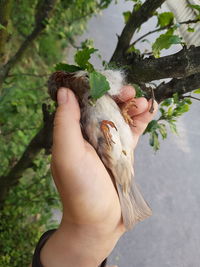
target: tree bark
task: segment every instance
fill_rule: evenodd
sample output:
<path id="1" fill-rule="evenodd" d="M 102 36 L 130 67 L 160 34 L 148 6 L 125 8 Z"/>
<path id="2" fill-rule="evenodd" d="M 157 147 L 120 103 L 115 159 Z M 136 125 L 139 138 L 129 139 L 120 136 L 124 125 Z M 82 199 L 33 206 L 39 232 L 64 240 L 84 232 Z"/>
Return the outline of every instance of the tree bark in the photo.
<path id="1" fill-rule="evenodd" d="M 175 78 L 170 81 L 171 82 L 166 83 L 162 83 L 154 90 L 155 98 L 159 104 L 161 102 L 164 100 L 173 96 L 173 94 L 178 93 L 180 97 L 181 96 L 194 90 L 199 88 L 200 86 L 200 73 L 197 73 L 184 78 L 178 79 Z"/>
<path id="2" fill-rule="evenodd" d="M 0 207 L 2 206 L 5 199 L 10 189 L 11 188 L 17 184 L 18 184 L 19 180 L 22 176 L 24 171 L 31 166 L 33 161 L 38 154 L 41 150 L 42 149 L 44 149 L 48 151 L 51 147 L 52 143 L 52 139 L 53 125 L 54 114 L 49 114 L 47 110 L 46 105 L 43 105 L 43 108 L 44 122 L 43 126 L 36 135 L 35 135 L 27 146 L 24 152 L 19 160 L 16 164 L 9 172 L 6 176 L 1 176 L 0 179 Z"/>
<path id="3" fill-rule="evenodd" d="M 145 22 L 150 18 L 152 17 L 154 13 L 165 1 L 166 0 L 146 0 L 139 10 L 135 11 L 133 10 L 131 15 L 123 30 L 121 34 L 118 38 L 118 42 L 115 50 L 113 56 L 112 56 L 110 61 L 113 62 L 118 63 L 123 62 L 123 58 L 125 53 L 129 46 L 132 38 L 136 30 Z"/>
<path id="4" fill-rule="evenodd" d="M 188 50 L 185 46 L 185 48 L 175 54 L 158 58 L 151 57 L 143 59 L 135 57 L 126 59 L 125 65 L 128 66 L 127 75 L 129 82 L 132 83 L 149 82 L 154 80 L 158 80 L 166 78 L 176 78 L 188 76 L 200 72 L 200 47 L 191 46 Z"/>
<path id="5" fill-rule="evenodd" d="M 173 78 L 170 82 L 160 84 L 154 91 L 156 99 L 159 103 L 165 99 L 173 96 L 174 92 L 182 95 L 192 91 L 200 87 L 200 65 L 199 61 L 200 53 L 200 47 L 191 47 L 188 49 L 184 48 L 176 54 L 156 59 L 151 57 L 146 59 L 135 57 L 131 57 L 127 58 L 124 53 L 129 45 L 133 34 L 138 27 L 149 18 L 151 17 L 153 13 L 165 0 L 147 0 L 137 12 L 133 10 L 131 18 L 125 27 L 120 37 L 115 51 L 111 60 L 117 63 L 123 60 L 128 67 L 126 71 L 127 79 L 127 83 L 135 83 L 148 82 L 153 80 L 157 80 L 165 78 Z M 52 141 L 53 119 L 53 115 L 46 115 L 42 129 L 33 137 L 17 164 L 11 169 L 7 175 L 0 177 L 0 206 L 5 199 L 10 188 L 18 183 L 26 168 L 30 167 L 34 159 L 42 148 L 50 149 Z M 21 46 L 18 51 L 0 71 L 0 77 L 6 77 L 11 69 L 21 58 L 28 47 L 37 37 L 41 31 L 45 28 L 44 17 L 49 18 L 51 12 L 55 4 L 56 0 L 43 1 L 36 7 L 40 10 L 36 15 L 36 21 L 34 30 L 27 38 Z M 52 5 L 46 12 L 44 6 L 48 3 L 52 3 Z M 130 32 L 126 38 L 126 34 L 131 28 L 131 34 Z M 42 10 L 47 13 L 42 13 Z"/>
<path id="6" fill-rule="evenodd" d="M 22 57 L 27 49 L 46 27 L 47 23 L 47 21 L 51 16 L 56 3 L 59 0 L 39 0 L 36 9 L 35 22 L 35 26 L 33 30 L 30 35 L 27 36 L 27 37 L 21 45 L 15 55 L 10 58 L 6 64 L 0 67 L 0 88 L 1 88 L 4 81 L 8 75 L 10 70 L 11 70 Z"/>
<path id="7" fill-rule="evenodd" d="M 11 14 L 12 4 L 12 0 L 1 0 L 0 5 L 0 66 L 6 62 L 7 58 L 7 43 L 9 35 L 9 30 L 8 30 L 10 14 Z"/>

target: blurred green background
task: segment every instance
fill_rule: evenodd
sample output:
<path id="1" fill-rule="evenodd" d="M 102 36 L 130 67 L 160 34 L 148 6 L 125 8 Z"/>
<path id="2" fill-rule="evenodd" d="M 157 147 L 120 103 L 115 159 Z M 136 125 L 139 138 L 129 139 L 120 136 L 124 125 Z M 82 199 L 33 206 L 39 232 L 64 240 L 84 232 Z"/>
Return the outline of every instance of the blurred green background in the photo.
<path id="1" fill-rule="evenodd" d="M 31 140 L 43 125 L 42 103 L 50 103 L 46 85 L 49 74 L 54 70 L 56 63 L 65 61 L 66 55 L 68 51 L 68 46 L 73 43 L 74 38 L 83 32 L 86 26 L 87 20 L 95 13 L 99 12 L 102 8 L 106 7 L 109 1 L 83 0 L 61 0 L 56 2 L 49 20 L 43 21 L 45 28 L 37 37 L 34 41 L 30 43 L 23 57 L 16 64 L 2 86 L 0 98 L 0 177 L 6 176 L 18 160 Z M 50 156 L 45 154 L 45 150 L 41 150 L 30 166 L 25 171 L 17 186 L 12 186 L 0 214 L 0 267 L 20 267 L 29 265 L 35 245 L 42 233 L 47 229 L 56 227 L 56 223 L 52 218 L 52 210 L 60 208 L 59 199 L 51 180 L 49 165 Z M 1 62 L 14 55 L 22 43 L 33 30 L 35 26 L 35 18 L 41 14 L 37 12 L 45 1 L 29 0 L 18 0 L 16 1 L 1 1 L 0 7 L 4 13 L 1 18 L 8 12 L 8 30 L 6 47 L 4 47 L 4 54 L 1 58 Z"/>

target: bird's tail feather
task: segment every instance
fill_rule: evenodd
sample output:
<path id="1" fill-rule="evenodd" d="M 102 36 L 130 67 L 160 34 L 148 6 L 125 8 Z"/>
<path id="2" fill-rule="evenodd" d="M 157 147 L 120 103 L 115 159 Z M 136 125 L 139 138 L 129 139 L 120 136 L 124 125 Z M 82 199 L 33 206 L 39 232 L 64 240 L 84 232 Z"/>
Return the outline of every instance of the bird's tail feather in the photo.
<path id="1" fill-rule="evenodd" d="M 129 192 L 124 192 L 121 185 L 117 183 L 116 183 L 120 201 L 122 212 L 123 221 L 125 226 L 127 230 L 131 229 L 137 222 L 142 221 L 146 218 L 152 215 L 152 213 L 151 209 L 147 203 L 144 199 L 138 187 L 135 183 L 130 188 Z"/>

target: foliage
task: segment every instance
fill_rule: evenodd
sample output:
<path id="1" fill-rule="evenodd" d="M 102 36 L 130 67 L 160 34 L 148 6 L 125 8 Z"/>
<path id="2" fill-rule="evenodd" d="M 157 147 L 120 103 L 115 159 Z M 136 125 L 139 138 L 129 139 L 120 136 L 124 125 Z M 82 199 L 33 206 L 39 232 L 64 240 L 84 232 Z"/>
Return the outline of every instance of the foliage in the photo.
<path id="1" fill-rule="evenodd" d="M 76 63 L 77 63 L 79 67 L 85 70 L 88 70 L 90 72 L 94 71 L 94 67 L 92 65 L 89 61 L 90 58 L 92 54 L 96 51 L 97 51 L 97 49 L 91 48 L 85 47 L 87 48 L 85 48 L 81 50 L 80 50 L 76 53 L 74 58 Z"/>
<path id="2" fill-rule="evenodd" d="M 131 12 L 129 11 L 127 11 L 123 13 L 124 18 L 124 22 L 127 23 L 131 15 Z"/>
<path id="3" fill-rule="evenodd" d="M 110 88 L 109 84 L 105 77 L 105 76 L 98 72 L 94 71 L 89 74 L 89 79 L 91 91 L 91 96 L 92 100 L 96 100 L 106 93 Z"/>
<path id="4" fill-rule="evenodd" d="M 43 123 L 41 107 L 42 103 L 50 104 L 50 100 L 47 94 L 45 86 L 48 76 L 57 64 L 62 60 L 63 52 L 70 45 L 77 34 L 81 34 L 85 28 L 87 19 L 93 14 L 109 4 L 109 0 L 94 1 L 74 0 L 69 1 L 61 0 L 56 6 L 53 17 L 47 22 L 46 29 L 33 44 L 31 44 L 24 57 L 12 71 L 4 84 L 2 93 L 0 97 L 0 155 L 1 159 L 0 166 L 0 174 L 5 176 L 20 158 L 23 152 L 33 136 L 37 133 Z M 42 232 L 57 225 L 52 222 L 52 210 L 60 207 L 57 194 L 52 184 L 49 169 L 49 158 L 43 151 L 38 155 L 30 169 L 26 170 L 18 185 L 13 187 L 10 191 L 0 215 L 0 266 L 4 266 L 9 267 L 13 266 L 20 267 L 29 265 L 31 260 L 33 250 Z M 26 37 L 33 30 L 34 24 L 35 9 L 37 8 L 37 0 L 21 0 L 13 2 L 12 15 L 10 21 L 10 29 L 11 34 L 9 44 L 6 51 L 9 56 L 13 55 Z"/>
<path id="5" fill-rule="evenodd" d="M 82 50 L 78 50 L 74 57 L 75 62 L 79 65 L 78 66 L 60 63 L 56 65 L 56 70 L 61 70 L 70 72 L 74 72 L 78 70 L 84 70 L 88 71 L 89 75 L 90 93 L 91 100 L 91 104 L 94 104 L 96 100 L 104 95 L 110 88 L 109 84 L 104 75 L 100 73 L 95 70 L 93 65 L 89 62 L 89 60 L 94 52 L 98 51 L 98 50 L 91 47 L 91 48 L 87 47 L 84 43 L 84 47 Z"/>
<path id="6" fill-rule="evenodd" d="M 200 94 L 200 88 L 193 91 L 195 92 L 193 93 Z"/>
<path id="7" fill-rule="evenodd" d="M 173 23 L 174 19 L 174 14 L 171 12 L 164 12 L 160 14 L 158 14 L 158 21 L 157 26 L 164 27 L 165 27 Z"/>
<path id="8" fill-rule="evenodd" d="M 49 158 L 45 157 L 44 152 L 41 153 L 34 162 L 31 169 L 27 169 L 20 181 L 19 185 L 13 188 L 10 192 L 0 216 L 0 240 L 4 242 L 1 246 L 0 266 L 14 267 L 23 266 L 27 266 L 31 261 L 33 249 L 42 233 L 47 229 L 57 227 L 57 223 L 52 220 L 52 208 L 59 208 L 59 199 L 56 191 L 52 184 L 51 177 L 49 170 Z"/>
<path id="9" fill-rule="evenodd" d="M 72 65 L 64 63 L 58 63 L 55 68 L 56 71 L 62 70 L 63 71 L 70 72 L 74 72 L 78 71 L 83 70 L 83 69 L 75 65 Z"/>
<path id="10" fill-rule="evenodd" d="M 165 33 L 160 35 L 156 40 L 152 46 L 153 53 L 155 57 L 159 57 L 160 55 L 160 51 L 163 49 L 168 49 L 174 44 L 181 44 L 182 40 L 181 39 L 178 35 L 174 35 L 174 29 L 170 29 Z"/>
<path id="11" fill-rule="evenodd" d="M 188 6 L 192 8 L 196 11 L 197 15 L 196 18 L 200 18 L 200 5 L 196 5 L 188 4 Z"/>
<path id="12" fill-rule="evenodd" d="M 103 95 L 109 88 L 108 83 L 103 75 L 95 70 L 95 68 L 89 61 L 93 53 L 97 51 L 94 47 L 91 40 L 85 40 L 75 55 L 75 65 L 67 65 L 63 59 L 66 55 L 68 46 L 74 45 L 76 36 L 82 33 L 86 26 L 87 19 L 93 14 L 108 6 L 112 0 L 59 0 L 55 8 L 53 17 L 45 23 L 46 29 L 42 32 L 37 40 L 30 44 L 25 56 L 11 71 L 5 81 L 0 99 L 0 155 L 1 159 L 0 166 L 0 176 L 5 176 L 20 158 L 32 138 L 43 125 L 43 121 L 41 107 L 42 103 L 51 104 L 45 88 L 47 78 L 54 69 L 73 72 L 81 69 L 89 71 L 89 80 L 91 87 L 91 99 L 95 100 Z M 12 187 L 1 211 L 0 218 L 0 267 L 15 267 L 28 266 L 35 245 L 42 232 L 49 228 L 56 227 L 55 223 L 51 220 L 53 208 L 60 208 L 57 194 L 52 184 L 49 169 L 49 157 L 42 150 L 30 167 L 24 173 L 17 186 Z M 6 47 L 6 59 L 14 55 L 22 43 L 34 28 L 36 12 L 39 8 L 38 0 L 18 0 L 13 2 L 12 12 L 9 23 L 9 27 L 5 29 L 4 25 L 0 24 L 0 30 L 6 30 L 9 33 L 9 41 Z M 168 127 L 177 134 L 176 124 L 177 118 L 189 110 L 191 102 L 189 98 L 179 96 L 175 94 L 172 98 L 166 99 L 160 106 L 160 117 L 150 122 L 145 133 L 150 133 L 150 144 L 156 151 L 160 148 L 159 138 L 166 139 Z M 176 44 L 182 44 L 182 39 L 175 30 L 180 26 L 174 22 L 174 15 L 170 12 L 160 13 L 156 12 L 152 14 L 157 17 L 157 32 L 162 28 L 161 34 L 152 45 L 152 50 L 147 52 L 159 58 L 162 49 L 167 49 Z M 133 45 L 128 48 L 128 53 L 135 53 L 139 57 L 143 57 L 141 50 Z M 143 0 L 132 0 L 134 11 L 140 10 Z M 135 85 L 138 97 L 147 95 L 139 85 Z M 131 10 L 123 13 L 126 24 L 130 20 Z M 190 5 L 196 12 L 199 19 L 200 5 Z M 188 32 L 193 32 L 194 28 L 188 27 Z M 199 94 L 200 90 L 198 89 L 193 92 Z M 112 66 L 117 67 L 113 61 Z M 105 67 L 111 66 L 105 63 Z"/>
<path id="13" fill-rule="evenodd" d="M 159 135 L 163 138 L 161 139 L 166 139 L 167 137 L 167 124 L 169 125 L 170 129 L 173 133 L 178 134 L 176 124 L 177 118 L 181 116 L 186 112 L 189 110 L 190 106 L 192 103 L 190 99 L 188 98 L 179 98 L 178 94 L 174 94 L 173 98 L 169 98 L 163 101 L 159 108 L 160 113 L 160 117 L 156 120 L 152 120 L 147 127 L 145 131 L 145 133 L 149 133 L 150 135 L 150 144 L 154 149 L 156 151 L 160 148 Z"/>

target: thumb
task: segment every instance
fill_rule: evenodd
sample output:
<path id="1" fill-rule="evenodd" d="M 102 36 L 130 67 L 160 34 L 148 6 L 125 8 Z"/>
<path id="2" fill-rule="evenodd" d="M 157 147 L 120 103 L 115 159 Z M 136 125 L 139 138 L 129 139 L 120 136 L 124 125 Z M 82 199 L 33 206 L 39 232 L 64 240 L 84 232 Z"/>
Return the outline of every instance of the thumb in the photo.
<path id="1" fill-rule="evenodd" d="M 65 88 L 61 88 L 58 90 L 57 97 L 58 107 L 56 112 L 54 121 L 53 140 L 53 156 L 61 162 L 65 161 L 69 159 L 74 159 L 80 151 L 84 146 L 84 140 L 81 132 L 80 123 L 80 110 L 78 102 L 74 94 L 70 89 Z"/>

